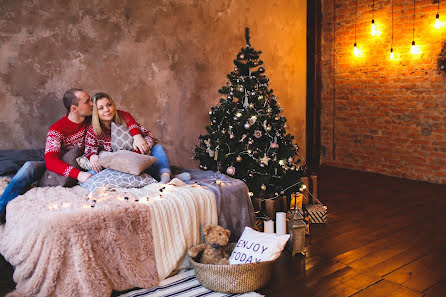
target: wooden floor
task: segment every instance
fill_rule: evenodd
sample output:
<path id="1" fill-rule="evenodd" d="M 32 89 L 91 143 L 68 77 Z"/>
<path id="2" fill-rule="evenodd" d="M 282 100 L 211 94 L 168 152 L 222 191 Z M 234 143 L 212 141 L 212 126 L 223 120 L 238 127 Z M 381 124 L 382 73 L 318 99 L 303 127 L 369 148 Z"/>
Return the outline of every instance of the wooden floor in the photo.
<path id="1" fill-rule="evenodd" d="M 328 296 L 381 296 L 385 297 L 446 296 L 446 189 L 446 185 L 438 185 L 331 167 L 322 167 L 319 176 L 319 198 L 328 208 L 328 221 L 326 225 L 311 225 L 311 236 L 307 238 L 307 257 L 299 256 L 292 257 L 288 252 L 284 252 L 274 265 L 273 277 L 267 287 L 258 291 L 270 297 Z M 0 296 L 13 289 L 12 268 L 0 257 Z"/>
<path id="2" fill-rule="evenodd" d="M 308 253 L 306 259 L 302 256 L 291 257 L 289 253 L 282 253 L 274 268 L 273 278 L 267 287 L 260 291 L 267 296 L 325 296 L 353 296 L 357 297 L 374 296 L 393 297 L 446 296 L 446 185 L 438 185 L 361 172 L 329 167 L 321 168 L 318 179 L 319 187 L 319 198 L 328 207 L 328 220 L 326 225 L 311 225 L 311 235 L 308 239 Z"/>

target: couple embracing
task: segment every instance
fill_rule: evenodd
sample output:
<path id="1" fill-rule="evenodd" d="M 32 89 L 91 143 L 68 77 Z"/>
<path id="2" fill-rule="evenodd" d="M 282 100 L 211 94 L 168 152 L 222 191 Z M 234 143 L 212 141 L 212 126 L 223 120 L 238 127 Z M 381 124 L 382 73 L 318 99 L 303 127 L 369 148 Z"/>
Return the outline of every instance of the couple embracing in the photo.
<path id="1" fill-rule="evenodd" d="M 46 169 L 58 174 L 76 179 L 82 183 L 86 182 L 91 176 L 102 170 L 98 160 L 100 151 L 112 151 L 111 140 L 111 126 L 113 122 L 119 125 L 125 123 L 133 137 L 133 151 L 145 154 L 150 153 L 159 160 L 147 170 L 151 175 L 162 183 L 166 183 L 170 181 L 171 174 L 169 162 L 164 148 L 160 145 L 155 145 L 155 140 L 150 132 L 139 124 L 135 120 L 129 113 L 116 109 L 115 103 L 109 95 L 104 93 L 97 93 L 92 98 L 82 89 L 73 88 L 66 91 L 63 97 L 63 103 L 67 110 L 67 114 L 50 127 L 46 138 L 45 155 L 45 161 L 27 161 L 12 179 L 0 198 L 0 223 L 6 223 L 6 209 L 7 203 L 28 190 L 32 184 L 40 179 Z M 86 172 L 75 168 L 62 160 L 63 155 L 76 146 L 80 147 L 88 159 L 92 170 Z"/>

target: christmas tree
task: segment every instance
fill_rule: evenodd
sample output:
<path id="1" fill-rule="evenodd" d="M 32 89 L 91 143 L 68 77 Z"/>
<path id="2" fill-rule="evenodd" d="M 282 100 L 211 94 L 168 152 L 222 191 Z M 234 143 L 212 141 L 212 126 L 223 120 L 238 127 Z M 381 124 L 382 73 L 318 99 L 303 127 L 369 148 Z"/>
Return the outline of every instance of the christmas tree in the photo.
<path id="1" fill-rule="evenodd" d="M 253 49 L 250 43 L 249 28 L 245 29 L 246 47 L 241 49 L 234 61 L 235 66 L 233 71 L 227 75 L 229 81 L 218 92 L 226 97 L 220 99 L 220 105 L 213 107 L 209 113 L 211 123 L 206 128 L 208 134 L 199 136 L 199 143 L 195 149 L 195 158 L 200 160 L 200 168 L 206 170 L 217 170 L 244 181 L 248 186 L 251 196 L 267 198 L 298 191 L 303 173 L 303 168 L 296 157 L 298 153 L 298 146 L 292 143 L 294 137 L 286 132 L 286 119 L 282 114 L 282 109 L 268 84 L 269 80 L 264 74 L 263 61 L 258 59 L 261 52 Z"/>

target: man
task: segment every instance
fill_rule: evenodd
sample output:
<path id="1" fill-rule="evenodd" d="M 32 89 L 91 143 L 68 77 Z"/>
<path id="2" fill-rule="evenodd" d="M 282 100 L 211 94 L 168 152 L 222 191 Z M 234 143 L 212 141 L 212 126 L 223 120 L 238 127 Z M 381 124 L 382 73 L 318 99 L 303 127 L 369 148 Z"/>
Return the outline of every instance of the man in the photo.
<path id="1" fill-rule="evenodd" d="M 44 172 L 45 168 L 58 174 L 72 177 L 83 183 L 92 176 L 90 173 L 81 171 L 62 161 L 60 157 L 76 145 L 83 148 L 84 144 L 84 135 L 91 120 L 86 118 L 92 115 L 93 105 L 89 95 L 82 89 L 73 88 L 66 91 L 63 97 L 63 101 L 64 105 L 67 109 L 67 115 L 59 120 L 50 127 L 46 138 L 45 155 L 45 161 L 27 161 L 12 179 L 0 198 L 0 224 L 6 223 L 6 207 L 8 202 L 25 193 L 35 181 L 39 180 Z"/>

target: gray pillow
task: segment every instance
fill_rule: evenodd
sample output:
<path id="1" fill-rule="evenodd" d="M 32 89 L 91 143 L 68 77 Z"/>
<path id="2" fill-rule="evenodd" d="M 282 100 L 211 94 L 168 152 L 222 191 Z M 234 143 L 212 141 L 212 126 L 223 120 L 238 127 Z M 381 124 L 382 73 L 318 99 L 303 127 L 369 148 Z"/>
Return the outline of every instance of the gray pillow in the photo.
<path id="1" fill-rule="evenodd" d="M 78 180 L 68 176 L 60 175 L 47 169 L 46 169 L 38 183 L 38 187 L 57 187 L 55 186 L 71 187 L 77 184 Z M 79 146 L 75 145 L 74 147 L 67 152 L 62 156 L 61 160 L 77 169 L 82 170 L 82 168 L 78 164 L 76 160 L 78 157 L 82 155 L 83 151 Z"/>
<path id="2" fill-rule="evenodd" d="M 139 188 L 157 182 L 153 177 L 145 173 L 138 176 L 109 169 L 105 169 L 89 178 L 85 183 L 81 183 L 80 186 L 86 189 L 90 192 L 94 191 L 97 188 L 103 187 L 116 188 Z"/>
<path id="3" fill-rule="evenodd" d="M 120 150 L 126 150 L 133 151 L 133 138 L 126 124 L 118 125 L 113 122 L 111 124 L 111 144 L 113 152 Z"/>

